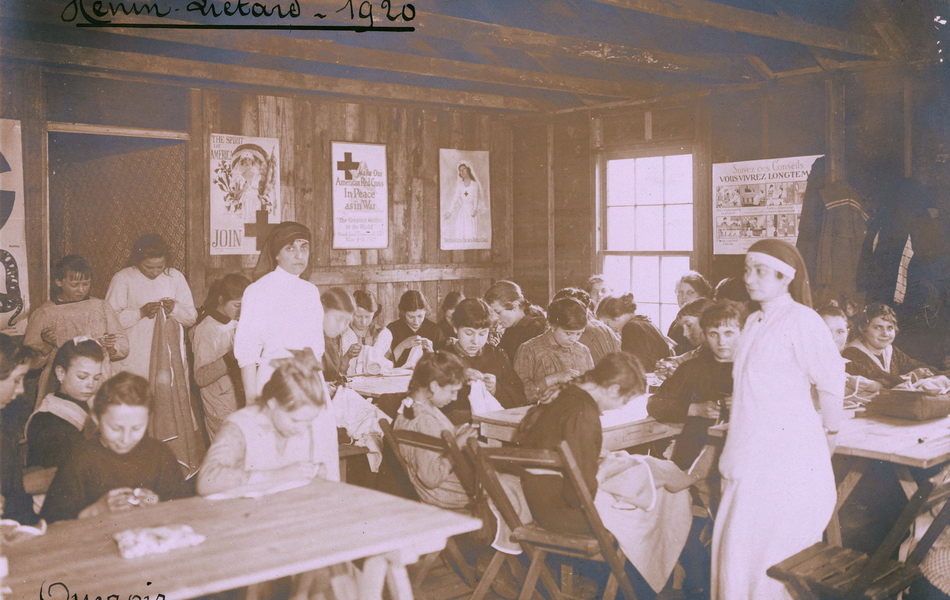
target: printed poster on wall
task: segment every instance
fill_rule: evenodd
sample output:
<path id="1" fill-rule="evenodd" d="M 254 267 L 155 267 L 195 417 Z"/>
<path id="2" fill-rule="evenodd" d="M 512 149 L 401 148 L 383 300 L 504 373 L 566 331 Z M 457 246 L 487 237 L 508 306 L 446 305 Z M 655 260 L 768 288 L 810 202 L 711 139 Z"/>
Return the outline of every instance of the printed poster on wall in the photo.
<path id="1" fill-rule="evenodd" d="M 713 198 L 714 254 L 744 254 L 755 241 L 765 238 L 777 238 L 796 244 L 800 223 L 803 197 L 813 162 L 822 155 L 816 155 L 718 164 L 713 164 Z"/>
<path id="2" fill-rule="evenodd" d="M 389 203 L 386 146 L 381 144 L 370 144 L 331 142 L 333 216 L 333 249 L 378 249 L 388 247 L 388 207 Z"/>
<path id="3" fill-rule="evenodd" d="M 210 238 L 210 255 L 255 255 L 261 250 L 270 226 L 281 222 L 279 144 L 277 139 L 218 134 L 210 134 L 211 157 L 210 168 L 211 185 Z"/>
<path id="4" fill-rule="evenodd" d="M 492 233 L 489 168 L 489 151 L 465 151 L 450 149 L 440 149 L 440 180 L 441 250 L 490 249 Z"/>
<path id="5" fill-rule="evenodd" d="M 0 119 L 0 260 L 4 273 L 3 281 L 0 287 L 0 332 L 9 335 L 24 335 L 29 310 L 27 258 L 26 250 L 23 170 L 20 120 Z"/>

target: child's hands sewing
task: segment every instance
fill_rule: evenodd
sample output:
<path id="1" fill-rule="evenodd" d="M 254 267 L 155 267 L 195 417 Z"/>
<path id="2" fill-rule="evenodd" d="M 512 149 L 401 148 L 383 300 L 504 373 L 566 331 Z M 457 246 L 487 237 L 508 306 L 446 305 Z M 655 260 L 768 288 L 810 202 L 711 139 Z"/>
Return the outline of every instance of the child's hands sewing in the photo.
<path id="1" fill-rule="evenodd" d="M 153 491 L 143 488 L 118 488 L 110 491 L 104 495 L 95 503 L 80 512 L 79 517 L 82 518 L 96 516 L 110 512 L 122 511 L 141 506 L 153 504 L 157 504 L 160 500 L 159 496 Z"/>
<path id="2" fill-rule="evenodd" d="M 568 369 L 568 370 L 556 372 L 545 377 L 545 387 L 552 387 L 561 384 L 568 383 L 580 374 L 579 371 L 572 369 Z"/>
<path id="3" fill-rule="evenodd" d="M 142 306 L 140 310 L 142 317 L 151 319 L 155 317 L 155 316 L 162 307 L 162 302 L 149 302 Z"/>
<path id="4" fill-rule="evenodd" d="M 495 375 L 488 373 L 483 373 L 475 369 L 467 368 L 466 371 L 466 379 L 469 381 L 482 381 L 485 385 L 486 389 L 490 394 L 495 395 L 497 384 L 497 379 Z"/>
<path id="5" fill-rule="evenodd" d="M 344 359 L 348 361 L 354 359 L 359 356 L 362 349 L 362 344 L 356 343 L 350 346 L 345 354 Z"/>
<path id="6" fill-rule="evenodd" d="M 460 447 L 464 447 L 469 438 L 477 439 L 477 431 L 470 423 L 466 423 L 459 426 L 455 429 L 456 442 Z"/>

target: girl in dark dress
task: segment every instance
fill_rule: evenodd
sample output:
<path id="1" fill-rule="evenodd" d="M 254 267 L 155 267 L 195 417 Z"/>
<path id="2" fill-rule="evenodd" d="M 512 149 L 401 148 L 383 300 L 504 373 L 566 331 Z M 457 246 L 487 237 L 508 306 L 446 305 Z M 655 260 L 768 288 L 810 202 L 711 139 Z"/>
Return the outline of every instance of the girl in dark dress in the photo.
<path id="1" fill-rule="evenodd" d="M 620 334 L 622 351 L 634 354 L 645 369 L 653 369 L 659 359 L 671 357 L 672 353 L 670 342 L 646 316 L 636 314 L 637 306 L 631 293 L 620 296 L 610 296 L 602 300 L 597 309 L 597 317 Z"/>
<path id="2" fill-rule="evenodd" d="M 82 431 L 86 428 L 91 403 L 101 383 L 105 350 L 95 339 L 78 339 L 65 342 L 57 351 L 52 364 L 52 370 L 58 389 L 41 400 L 27 424 L 28 457 L 27 464 L 45 467 L 60 467 L 70 456 L 74 455 L 85 439 Z"/>
<path id="3" fill-rule="evenodd" d="M 547 322 L 543 310 L 531 304 L 524 296 L 521 289 L 517 284 L 510 281 L 501 280 L 495 282 L 486 292 L 483 298 L 491 310 L 496 323 L 504 328 L 504 332 L 497 346 L 506 352 L 510 362 L 514 362 L 517 351 L 523 343 L 545 332 L 547 328 Z"/>
<path id="4" fill-rule="evenodd" d="M 392 346 L 392 352 L 395 359 L 394 366 L 399 367 L 405 364 L 413 347 L 420 346 L 426 351 L 430 352 L 439 349 L 443 346 L 444 338 L 441 330 L 437 324 L 427 318 L 428 304 L 424 296 L 418 290 L 409 290 L 402 295 L 398 307 L 401 317 L 387 326 L 393 335 Z"/>
<path id="5" fill-rule="evenodd" d="M 97 392 L 90 415 L 100 430 L 99 438 L 85 441 L 57 472 L 50 486 L 40 516 L 51 522 L 68 519 L 92 517 L 115 511 L 126 510 L 191 495 L 175 456 L 166 445 L 146 435 L 152 408 L 148 382 L 142 377 L 123 371 L 106 382 Z"/>
<path id="6" fill-rule="evenodd" d="M 500 348 L 487 344 L 491 318 L 490 310 L 483 300 L 475 298 L 468 298 L 461 301 L 454 311 L 453 322 L 458 333 L 458 338 L 446 347 L 446 351 L 459 357 L 466 368 L 466 381 L 459 393 L 457 400 L 441 409 L 455 423 L 467 422 L 471 417 L 471 407 L 468 400 L 471 389 L 470 381 L 483 380 L 489 393 L 493 395 L 504 408 L 512 408 L 525 405 L 527 402 L 522 382 L 514 370 L 504 351 Z"/>
<path id="7" fill-rule="evenodd" d="M 439 322 L 438 325 L 443 334 L 444 339 L 446 342 L 451 339 L 457 338 L 456 328 L 454 326 L 453 315 L 455 310 L 458 305 L 465 297 L 458 291 L 450 291 L 444 298 L 441 306 L 442 318 Z"/>
<path id="8" fill-rule="evenodd" d="M 566 441 L 569 446 L 592 497 L 596 495 L 598 484 L 597 479 L 602 443 L 601 413 L 607 410 L 620 408 L 633 398 L 643 394 L 646 388 L 645 375 L 636 358 L 628 353 L 621 352 L 608 355 L 594 368 L 563 388 L 550 400 L 532 407 L 520 424 L 516 440 L 522 447 L 555 450 L 561 441 Z M 524 495 L 534 519 L 545 528 L 564 533 L 591 534 L 580 508 L 580 502 L 572 488 L 558 474 L 526 474 L 521 477 Z M 638 598 L 654 598 L 656 594 L 628 562 L 626 566 Z"/>

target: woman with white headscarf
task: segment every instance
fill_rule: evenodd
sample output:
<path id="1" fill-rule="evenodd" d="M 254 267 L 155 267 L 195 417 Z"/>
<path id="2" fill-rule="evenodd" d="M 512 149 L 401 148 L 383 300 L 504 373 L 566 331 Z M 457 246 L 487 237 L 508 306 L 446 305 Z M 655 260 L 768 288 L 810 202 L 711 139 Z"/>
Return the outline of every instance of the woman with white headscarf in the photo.
<path id="1" fill-rule="evenodd" d="M 837 499 L 831 457 L 842 418 L 842 399 L 845 377 L 844 364 L 829 331 L 820 316 L 812 310 L 808 276 L 800 253 L 790 243 L 770 238 L 753 243 L 745 258 L 745 284 L 752 299 L 762 307 L 748 318 L 736 354 L 733 373 L 734 390 L 728 434 L 720 462 L 723 492 L 713 534 L 712 600 L 774 600 L 791 598 L 783 583 L 766 576 L 767 568 L 818 542 L 833 513 Z M 819 415 L 813 400 L 816 395 L 821 409 Z"/>

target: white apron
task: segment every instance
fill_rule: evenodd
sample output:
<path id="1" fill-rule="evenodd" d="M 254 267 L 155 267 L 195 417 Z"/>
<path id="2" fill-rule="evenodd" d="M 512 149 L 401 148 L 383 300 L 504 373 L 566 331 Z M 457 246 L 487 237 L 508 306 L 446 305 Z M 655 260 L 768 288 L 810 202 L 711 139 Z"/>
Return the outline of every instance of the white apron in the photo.
<path id="1" fill-rule="evenodd" d="M 836 491 L 829 452 L 820 416 L 813 406 L 813 388 L 841 397 L 845 384 L 844 364 L 824 323 L 815 312 L 787 296 L 770 304 L 768 314 L 757 312 L 748 318 L 734 362 L 734 393 L 728 434 L 719 467 L 723 477 L 723 496 L 715 525 L 712 549 L 712 600 L 766 600 L 791 599 L 783 583 L 766 576 L 766 569 L 819 541 L 835 507 Z"/>

